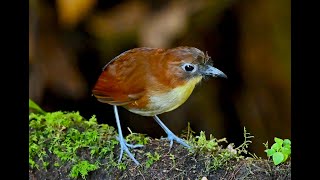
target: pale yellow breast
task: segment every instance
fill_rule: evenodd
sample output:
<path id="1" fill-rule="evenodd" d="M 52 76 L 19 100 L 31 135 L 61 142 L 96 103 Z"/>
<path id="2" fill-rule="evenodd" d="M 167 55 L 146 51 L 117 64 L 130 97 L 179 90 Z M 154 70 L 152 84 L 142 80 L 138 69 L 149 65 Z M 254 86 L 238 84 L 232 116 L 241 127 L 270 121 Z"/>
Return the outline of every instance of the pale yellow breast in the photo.
<path id="1" fill-rule="evenodd" d="M 201 77 L 196 77 L 190 80 L 185 84 L 181 86 L 175 88 L 168 92 L 160 94 L 156 93 L 158 95 L 150 97 L 149 98 L 148 110 L 136 109 L 132 109 L 128 111 L 145 116 L 152 116 L 164 113 L 165 112 L 171 111 L 177 108 L 181 105 L 188 99 L 192 92 L 195 87 L 195 85 L 201 81 L 202 77 L 200 76 Z"/>

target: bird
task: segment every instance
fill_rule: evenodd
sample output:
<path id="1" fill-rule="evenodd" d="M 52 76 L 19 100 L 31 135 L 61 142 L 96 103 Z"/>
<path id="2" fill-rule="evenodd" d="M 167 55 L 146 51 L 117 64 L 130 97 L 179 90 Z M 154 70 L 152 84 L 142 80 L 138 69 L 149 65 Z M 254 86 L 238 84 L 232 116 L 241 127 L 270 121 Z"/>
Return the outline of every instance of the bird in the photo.
<path id="1" fill-rule="evenodd" d="M 178 47 L 165 49 L 161 48 L 139 47 L 128 50 L 120 54 L 107 63 L 103 68 L 101 73 L 92 90 L 92 93 L 99 102 L 108 104 L 113 106 L 118 131 L 118 135 L 117 139 L 120 144 L 120 154 L 118 162 L 122 159 L 123 152 L 126 152 L 136 165 L 140 164 L 129 150 L 129 148 L 137 148 L 144 145 L 138 145 L 128 144 L 123 137 L 118 110 L 118 105 L 133 113 L 143 116 L 148 116 L 153 118 L 167 134 L 166 139 L 170 141 L 170 150 L 174 140 L 187 148 L 192 148 L 185 141 L 177 136 L 159 119 L 158 115 L 174 110 L 184 103 L 189 97 L 197 84 L 206 77 L 215 77 L 228 78 L 223 72 L 213 66 L 213 62 L 210 56 L 197 48 L 186 46 L 180 46 Z"/>

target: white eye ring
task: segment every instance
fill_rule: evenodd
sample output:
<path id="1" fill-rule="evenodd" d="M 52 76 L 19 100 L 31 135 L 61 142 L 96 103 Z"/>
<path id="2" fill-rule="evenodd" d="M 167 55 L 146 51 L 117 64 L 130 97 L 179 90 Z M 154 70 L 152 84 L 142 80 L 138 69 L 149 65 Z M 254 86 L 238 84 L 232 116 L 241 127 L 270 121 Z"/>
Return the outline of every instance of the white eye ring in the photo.
<path id="1" fill-rule="evenodd" d="M 197 66 L 193 64 L 187 63 L 186 63 L 182 65 L 182 69 L 187 72 L 192 73 L 193 73 L 197 70 Z"/>

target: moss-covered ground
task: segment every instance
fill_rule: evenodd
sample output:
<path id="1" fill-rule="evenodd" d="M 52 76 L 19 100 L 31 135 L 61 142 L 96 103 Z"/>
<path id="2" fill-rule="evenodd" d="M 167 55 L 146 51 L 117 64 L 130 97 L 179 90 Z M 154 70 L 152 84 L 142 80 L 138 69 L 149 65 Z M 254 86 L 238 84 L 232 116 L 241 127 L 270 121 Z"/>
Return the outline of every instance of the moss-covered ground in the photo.
<path id="1" fill-rule="evenodd" d="M 77 112 L 63 112 L 59 111 L 50 113 L 42 112 L 38 114 L 30 113 L 29 118 L 29 179 L 263 179 L 291 179 L 291 161 L 289 158 L 285 163 L 275 166 L 271 160 L 259 158 L 247 152 L 248 145 L 251 143 L 252 136 L 244 129 L 244 143 L 238 147 L 234 147 L 233 143 L 228 143 L 226 139 L 217 139 L 210 135 L 209 140 L 203 131 L 196 135 L 188 126 L 181 136 L 194 148 L 188 150 L 175 142 L 170 150 L 169 146 L 169 142 L 165 140 L 153 139 L 143 134 L 131 133 L 126 138 L 128 143 L 139 144 L 143 144 L 143 147 L 130 150 L 141 164 L 137 166 L 125 154 L 120 163 L 118 163 L 119 151 L 118 141 L 116 140 L 117 134 L 115 128 L 104 124 L 98 124 L 94 115 L 89 119 L 85 119 Z"/>

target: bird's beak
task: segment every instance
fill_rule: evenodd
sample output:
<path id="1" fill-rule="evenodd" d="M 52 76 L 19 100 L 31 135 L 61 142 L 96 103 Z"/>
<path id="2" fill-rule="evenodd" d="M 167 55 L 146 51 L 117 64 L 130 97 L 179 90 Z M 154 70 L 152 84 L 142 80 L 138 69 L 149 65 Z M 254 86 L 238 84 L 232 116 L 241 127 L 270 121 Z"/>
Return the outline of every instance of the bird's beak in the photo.
<path id="1" fill-rule="evenodd" d="M 223 72 L 216 68 L 212 66 L 208 65 L 205 66 L 200 70 L 203 75 L 211 76 L 214 77 L 218 77 L 227 78 L 227 77 Z"/>

